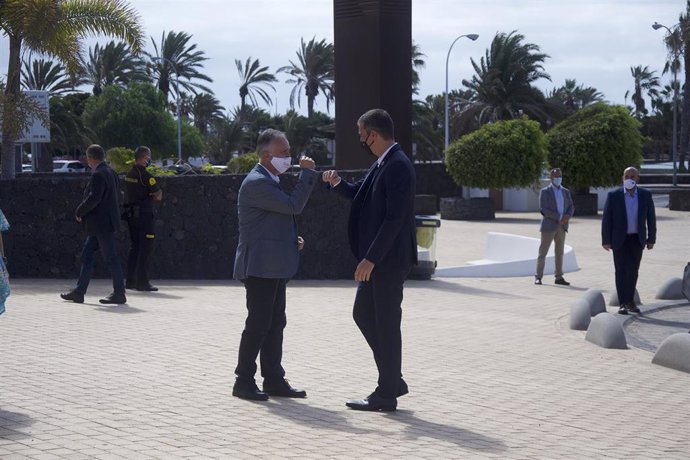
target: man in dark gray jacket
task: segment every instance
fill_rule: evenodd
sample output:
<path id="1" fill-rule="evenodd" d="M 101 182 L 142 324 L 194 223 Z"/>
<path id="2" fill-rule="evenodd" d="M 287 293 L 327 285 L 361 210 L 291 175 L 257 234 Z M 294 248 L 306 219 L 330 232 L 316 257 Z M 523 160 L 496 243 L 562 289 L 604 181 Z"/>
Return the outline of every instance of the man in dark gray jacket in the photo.
<path id="1" fill-rule="evenodd" d="M 283 333 L 286 323 L 286 283 L 298 271 L 298 252 L 303 248 L 304 240 L 298 236 L 295 216 L 302 212 L 319 176 L 315 169 L 314 161 L 308 157 L 302 157 L 299 162 L 302 172 L 292 192 L 288 194 L 279 186 L 279 176 L 291 167 L 290 145 L 284 133 L 273 129 L 268 129 L 260 134 L 257 143 L 259 162 L 243 181 L 238 196 L 239 239 L 234 266 L 234 278 L 243 281 L 246 290 L 247 318 L 240 342 L 233 395 L 243 399 L 266 401 L 270 396 L 305 397 L 307 392 L 292 388 L 284 378 L 285 372 L 281 364 Z M 264 392 L 259 390 L 254 379 L 257 368 L 256 360 L 259 353 Z"/>

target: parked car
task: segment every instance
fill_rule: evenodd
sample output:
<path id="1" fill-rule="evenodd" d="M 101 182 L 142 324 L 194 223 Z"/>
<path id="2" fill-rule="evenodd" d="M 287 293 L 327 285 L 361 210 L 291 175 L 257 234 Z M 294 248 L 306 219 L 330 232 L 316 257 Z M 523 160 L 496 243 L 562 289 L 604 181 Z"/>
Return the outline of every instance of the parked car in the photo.
<path id="1" fill-rule="evenodd" d="M 31 164 L 22 164 L 22 173 L 29 173 L 33 172 L 33 169 Z"/>
<path id="2" fill-rule="evenodd" d="M 57 173 L 80 172 L 85 172 L 89 170 L 84 164 L 79 161 L 75 160 L 53 160 L 53 172 Z"/>

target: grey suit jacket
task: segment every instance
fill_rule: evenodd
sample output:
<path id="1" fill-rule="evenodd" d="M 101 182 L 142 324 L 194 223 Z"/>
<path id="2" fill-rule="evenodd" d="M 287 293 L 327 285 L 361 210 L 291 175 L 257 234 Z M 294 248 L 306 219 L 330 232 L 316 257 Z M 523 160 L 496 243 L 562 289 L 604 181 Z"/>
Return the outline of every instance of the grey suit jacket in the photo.
<path id="1" fill-rule="evenodd" d="M 240 280 L 252 277 L 288 279 L 297 272 L 299 255 L 297 227 L 294 216 L 301 213 L 318 179 L 319 173 L 313 170 L 303 169 L 300 174 L 299 179 L 292 192 L 288 195 L 261 165 L 257 164 L 244 180 L 239 190 L 238 199 L 239 237 L 234 267 L 234 278 Z"/>
<path id="2" fill-rule="evenodd" d="M 541 189 L 540 194 L 540 211 L 543 216 L 540 227 L 540 232 L 552 232 L 558 229 L 560 218 L 556 202 L 555 193 L 552 186 L 550 185 Z M 563 194 L 564 206 L 563 215 L 567 215 L 572 216 L 574 212 L 574 207 L 571 195 L 568 189 L 561 187 Z M 567 224 L 563 227 L 567 232 L 568 226 Z"/>

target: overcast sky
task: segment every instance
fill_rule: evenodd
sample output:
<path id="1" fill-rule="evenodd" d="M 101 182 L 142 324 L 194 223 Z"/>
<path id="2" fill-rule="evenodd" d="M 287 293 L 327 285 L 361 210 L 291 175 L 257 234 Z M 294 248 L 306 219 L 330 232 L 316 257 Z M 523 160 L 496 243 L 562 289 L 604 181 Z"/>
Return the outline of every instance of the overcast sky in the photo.
<path id="1" fill-rule="evenodd" d="M 460 88 L 462 78 L 469 79 L 473 73 L 470 58 L 477 60 L 484 54 L 496 32 L 517 31 L 551 57 L 545 62 L 545 70 L 552 76 L 552 82 L 542 81 L 537 85 L 545 91 L 562 85 L 566 78 L 575 78 L 578 83 L 597 88 L 612 103 L 623 103 L 625 92 L 633 87 L 630 66 L 647 65 L 661 74 L 667 53 L 662 41 L 664 30 L 656 31 L 650 26 L 655 20 L 672 28 L 685 8 L 685 0 L 412 0 L 412 37 L 425 55 L 426 67 L 421 73 L 420 96 L 443 93 L 445 84 L 445 61 L 449 46 L 459 34 L 479 33 L 478 41 L 460 40 L 453 47 L 449 67 L 450 89 Z M 272 71 L 295 60 L 301 37 L 333 40 L 333 0 L 128 0 L 141 16 L 146 34 L 159 42 L 163 31 L 184 31 L 193 35 L 193 41 L 209 58 L 204 71 L 215 80 L 210 86 L 222 105 L 229 109 L 238 105 L 240 80 L 234 63 L 235 59 L 257 58 Z M 291 86 L 285 83 L 287 75 L 279 75 L 272 112 L 285 113 Z M 6 70 L 7 42 L 3 39 L 0 54 L 2 65 Z M 316 110 L 326 111 L 324 98 L 317 98 Z M 303 98 L 301 112 L 306 112 L 306 102 Z M 670 75 L 665 75 L 661 81 L 670 82 Z M 152 50 L 150 37 L 146 48 Z"/>

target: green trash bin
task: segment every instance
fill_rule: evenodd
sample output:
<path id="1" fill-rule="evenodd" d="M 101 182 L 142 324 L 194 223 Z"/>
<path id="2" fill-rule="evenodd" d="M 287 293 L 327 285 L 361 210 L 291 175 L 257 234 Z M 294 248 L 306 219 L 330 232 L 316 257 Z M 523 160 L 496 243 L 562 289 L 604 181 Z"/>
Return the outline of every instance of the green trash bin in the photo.
<path id="1" fill-rule="evenodd" d="M 436 257 L 436 249 L 437 233 L 442 221 L 438 216 L 422 215 L 415 216 L 417 247 L 417 256 L 418 260 L 417 264 L 413 266 L 408 276 L 411 279 L 416 279 L 429 280 L 434 273 L 437 264 Z"/>

